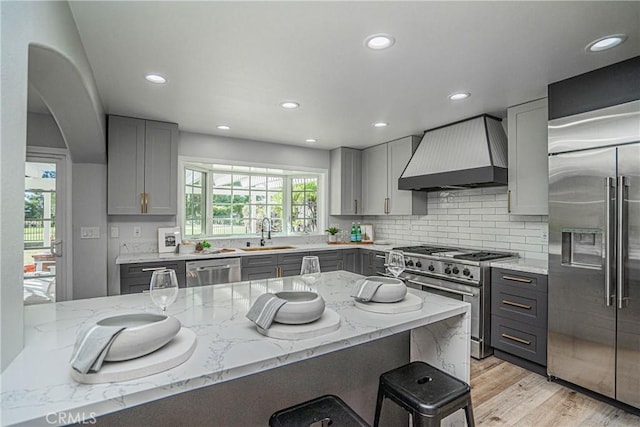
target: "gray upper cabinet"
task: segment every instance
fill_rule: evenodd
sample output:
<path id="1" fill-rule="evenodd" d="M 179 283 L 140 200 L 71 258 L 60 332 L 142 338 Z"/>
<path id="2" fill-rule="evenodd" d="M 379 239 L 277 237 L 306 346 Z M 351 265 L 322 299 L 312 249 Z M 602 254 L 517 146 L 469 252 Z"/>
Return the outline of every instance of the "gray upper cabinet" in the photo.
<path id="1" fill-rule="evenodd" d="M 548 139 L 547 134 L 548 112 L 547 98 L 540 99 L 508 108 L 508 201 L 509 213 L 515 214 L 538 215 L 548 215 Z"/>
<path id="2" fill-rule="evenodd" d="M 117 116 L 109 116 L 108 131 L 108 214 L 142 214 L 177 215 L 177 158 L 178 124 L 153 121 Z"/>
<path id="3" fill-rule="evenodd" d="M 398 189 L 398 180 L 416 147 L 420 142 L 420 138 L 415 136 L 410 136 L 362 150 L 362 178 L 363 204 L 362 215 L 422 215 L 427 213 L 427 199 L 425 193 Z"/>
<path id="4" fill-rule="evenodd" d="M 331 150 L 330 159 L 330 215 L 362 215 L 362 195 L 361 150 L 354 149 L 343 147 Z"/>

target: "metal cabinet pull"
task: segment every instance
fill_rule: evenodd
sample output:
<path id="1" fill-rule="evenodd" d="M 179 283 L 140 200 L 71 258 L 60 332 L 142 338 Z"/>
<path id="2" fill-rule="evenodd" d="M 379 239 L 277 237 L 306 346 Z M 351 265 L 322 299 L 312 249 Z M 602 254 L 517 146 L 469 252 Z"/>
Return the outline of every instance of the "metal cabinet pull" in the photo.
<path id="1" fill-rule="evenodd" d="M 530 345 L 531 343 L 531 341 L 526 340 L 504 333 L 503 333 L 500 335 L 504 338 L 518 342 L 526 345 Z"/>
<path id="2" fill-rule="evenodd" d="M 502 278 L 504 280 L 514 281 L 524 283 L 532 283 L 532 281 L 531 279 L 527 279 L 516 277 L 503 275 Z"/>
<path id="3" fill-rule="evenodd" d="M 512 306 L 529 310 L 533 309 L 532 308 L 532 306 L 510 301 L 508 300 L 502 300 L 502 302 L 503 304 Z"/>
<path id="4" fill-rule="evenodd" d="M 605 256 L 604 260 L 605 266 L 604 270 L 605 274 L 604 282 L 605 288 L 605 302 L 606 306 L 612 306 L 611 297 L 611 279 L 612 271 L 611 260 L 612 262 L 611 253 L 612 250 L 611 245 L 611 238 L 614 233 L 612 231 L 613 224 L 611 221 L 611 188 L 613 184 L 613 177 L 605 177 L 605 223 L 607 226 L 606 235 L 604 236 L 605 242 Z"/>
<path id="5" fill-rule="evenodd" d="M 145 201 L 144 194 L 146 193 L 140 193 L 140 211 L 141 213 L 145 213 L 144 206 L 144 199 Z"/>
<path id="6" fill-rule="evenodd" d="M 382 259 L 386 259 L 384 255 L 380 255 L 376 254 L 375 257 L 378 258 Z"/>
<path id="7" fill-rule="evenodd" d="M 195 270 L 198 271 L 205 271 L 214 270 L 229 269 L 230 267 L 230 265 L 228 263 L 227 265 L 217 266 L 203 267 L 199 267 Z"/>
<path id="8" fill-rule="evenodd" d="M 357 215 L 358 211 L 358 200 L 356 199 L 354 199 L 355 208 L 355 212 Z"/>
<path id="9" fill-rule="evenodd" d="M 148 213 L 149 203 L 149 193 L 145 193 L 145 213 Z"/>
<path id="10" fill-rule="evenodd" d="M 389 204 L 390 199 L 389 198 L 385 198 L 384 205 L 384 212 L 385 214 L 389 214 L 390 213 Z"/>
<path id="11" fill-rule="evenodd" d="M 508 213 L 511 213 L 511 190 L 508 190 L 507 195 Z"/>
<path id="12" fill-rule="evenodd" d="M 146 268 L 141 269 L 142 272 L 155 271 L 166 270 L 167 268 L 163 266 L 164 267 L 160 267 Z"/>

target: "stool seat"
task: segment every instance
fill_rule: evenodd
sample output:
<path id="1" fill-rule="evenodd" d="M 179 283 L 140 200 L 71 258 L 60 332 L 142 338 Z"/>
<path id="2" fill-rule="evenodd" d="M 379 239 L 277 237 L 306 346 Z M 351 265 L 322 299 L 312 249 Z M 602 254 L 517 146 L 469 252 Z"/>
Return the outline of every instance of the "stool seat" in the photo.
<path id="1" fill-rule="evenodd" d="M 468 384 L 434 367 L 423 362 L 413 362 L 382 374 L 379 381 L 378 398 L 374 426 L 378 426 L 382 405 L 384 398 L 388 398 L 412 414 L 414 426 L 421 425 L 439 425 L 443 418 L 464 407 L 468 426 L 474 426 L 471 402 L 470 388 Z"/>
<path id="2" fill-rule="evenodd" d="M 310 400 L 276 412 L 269 418 L 269 427 L 324 427 L 331 426 L 358 427 L 370 427 L 367 423 L 341 399 L 334 395 L 326 395 Z"/>

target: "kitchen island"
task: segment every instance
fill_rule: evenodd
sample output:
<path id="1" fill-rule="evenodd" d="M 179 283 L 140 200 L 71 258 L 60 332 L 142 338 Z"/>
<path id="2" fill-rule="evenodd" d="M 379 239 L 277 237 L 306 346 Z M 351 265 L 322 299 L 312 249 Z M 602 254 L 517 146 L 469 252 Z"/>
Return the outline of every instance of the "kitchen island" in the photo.
<path id="1" fill-rule="evenodd" d="M 379 374 L 411 360 L 423 360 L 469 382 L 470 350 L 470 304 L 411 289 L 409 291 L 423 300 L 423 309 L 400 314 L 378 314 L 357 309 L 349 293 L 352 286 L 362 276 L 342 271 L 323 273 L 317 285 L 310 287 L 298 277 L 291 277 L 195 288 L 181 289 L 177 300 L 167 311 L 197 334 L 197 346 L 190 359 L 175 368 L 153 375 L 123 382 L 90 385 L 76 383 L 70 378 L 68 361 L 77 333 L 83 325 L 112 315 L 136 312 L 158 312 L 146 293 L 73 301 L 25 308 L 25 348 L 1 376 L 1 425 L 41 425 L 64 424 L 81 416 L 90 422 L 97 418 L 98 425 L 140 425 L 176 423 L 240 426 L 265 425 L 271 412 L 326 393 L 337 394 L 370 422 L 373 416 Z M 257 297 L 264 292 L 312 289 L 323 296 L 327 307 L 340 315 L 341 321 L 339 330 L 314 338 L 299 340 L 268 339 L 244 316 Z"/>

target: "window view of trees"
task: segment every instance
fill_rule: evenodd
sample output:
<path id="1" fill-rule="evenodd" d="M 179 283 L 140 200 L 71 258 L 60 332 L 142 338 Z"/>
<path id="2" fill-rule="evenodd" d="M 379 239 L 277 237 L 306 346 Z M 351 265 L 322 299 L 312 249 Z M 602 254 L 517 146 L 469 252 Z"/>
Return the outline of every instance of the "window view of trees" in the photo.
<path id="1" fill-rule="evenodd" d="M 262 222 L 265 217 L 271 219 L 271 232 L 276 233 L 286 233 L 315 232 L 318 228 L 318 175 L 302 176 L 274 175 L 228 170 L 233 168 L 228 166 L 221 170 L 197 171 L 185 167 L 185 219 L 184 223 L 185 236 L 258 234 L 262 231 Z"/>

